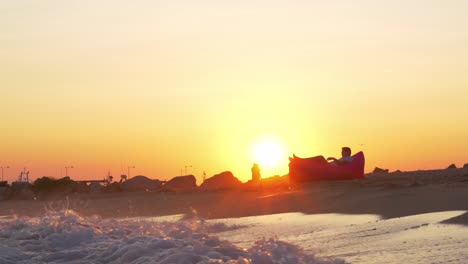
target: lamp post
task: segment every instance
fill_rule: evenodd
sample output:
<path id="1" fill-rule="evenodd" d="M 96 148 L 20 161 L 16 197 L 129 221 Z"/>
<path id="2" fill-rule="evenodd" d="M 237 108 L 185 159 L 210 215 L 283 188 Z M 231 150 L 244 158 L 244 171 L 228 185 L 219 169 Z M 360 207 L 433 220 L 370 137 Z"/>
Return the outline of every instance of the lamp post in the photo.
<path id="1" fill-rule="evenodd" d="M 11 167 L 7 166 L 5 167 L 1 166 L 0 169 L 1 167 L 2 175 L 2 181 L 4 181 L 4 169 L 7 169 Z"/>
<path id="2" fill-rule="evenodd" d="M 185 177 L 187 174 L 187 168 L 192 168 L 192 165 L 188 165 L 190 166 L 185 166 Z"/>
<path id="3" fill-rule="evenodd" d="M 127 177 L 130 178 L 130 170 L 131 168 L 135 168 L 135 166 L 128 166 L 128 168 L 126 169 L 128 169 L 127 173 Z"/>
<path id="4" fill-rule="evenodd" d="M 75 167 L 71 166 L 66 166 L 65 168 L 66 172 L 65 175 L 66 173 L 65 177 L 68 177 L 68 169 L 70 168 L 71 169 Z"/>

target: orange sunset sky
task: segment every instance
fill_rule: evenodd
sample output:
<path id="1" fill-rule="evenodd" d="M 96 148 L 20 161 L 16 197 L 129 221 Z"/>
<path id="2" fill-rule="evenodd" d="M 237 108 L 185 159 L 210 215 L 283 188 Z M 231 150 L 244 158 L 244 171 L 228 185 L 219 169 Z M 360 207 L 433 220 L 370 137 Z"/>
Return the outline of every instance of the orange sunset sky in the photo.
<path id="1" fill-rule="evenodd" d="M 413 0 L 409 1 L 358 0 L 288 1 L 256 0 L 242 1 L 208 0 L 134 1 L 106 0 L 100 1 L 6 0 L 0 2 L 0 166 L 10 166 L 5 172 L 5 179 L 15 180 L 23 166 L 28 168 L 32 180 L 42 176 L 64 177 L 64 166 L 74 165 L 68 174 L 75 179 L 103 179 L 109 169 L 116 178 L 134 164 L 131 175 L 141 174 L 152 178 L 169 179 L 180 174 L 188 166 L 187 172 L 196 176 L 199 184 L 203 170 L 209 176 L 229 169 L 242 181 L 249 180 L 251 163 L 259 161 L 263 176 L 288 173 L 288 155 L 309 156 L 315 155 L 340 156 L 341 146 L 349 146 L 354 151 L 364 150 L 367 159 L 366 172 L 378 166 L 392 170 L 407 170 L 444 168 L 453 163 L 460 166 L 468 162 L 468 106 L 468 1 Z M 269 142 L 281 159 L 271 164 L 262 164 L 255 149 L 262 142 Z"/>

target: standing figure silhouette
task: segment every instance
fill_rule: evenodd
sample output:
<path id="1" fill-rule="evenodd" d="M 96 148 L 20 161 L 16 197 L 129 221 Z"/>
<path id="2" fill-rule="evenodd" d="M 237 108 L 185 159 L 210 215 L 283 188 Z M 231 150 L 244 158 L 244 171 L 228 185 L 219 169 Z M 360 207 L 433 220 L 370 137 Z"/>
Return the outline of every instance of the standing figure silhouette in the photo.
<path id="1" fill-rule="evenodd" d="M 261 177 L 260 173 L 260 169 L 258 164 L 256 163 L 254 163 L 251 169 L 252 173 L 252 181 L 255 182 L 259 182 Z"/>

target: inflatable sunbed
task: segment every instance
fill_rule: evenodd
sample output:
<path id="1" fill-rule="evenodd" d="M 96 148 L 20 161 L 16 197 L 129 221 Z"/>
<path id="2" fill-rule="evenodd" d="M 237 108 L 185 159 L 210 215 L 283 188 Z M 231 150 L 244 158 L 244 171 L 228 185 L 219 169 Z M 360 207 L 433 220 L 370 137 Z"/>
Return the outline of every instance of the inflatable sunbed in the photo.
<path id="1" fill-rule="evenodd" d="M 330 180 L 343 180 L 360 179 L 364 177 L 364 172 L 365 160 L 363 152 L 359 152 L 352 156 L 354 160 L 350 163 L 342 165 L 333 165 L 323 162 L 312 162 L 308 163 L 303 160 L 292 160 L 289 165 L 289 179 L 290 183 L 297 183 L 313 181 Z"/>

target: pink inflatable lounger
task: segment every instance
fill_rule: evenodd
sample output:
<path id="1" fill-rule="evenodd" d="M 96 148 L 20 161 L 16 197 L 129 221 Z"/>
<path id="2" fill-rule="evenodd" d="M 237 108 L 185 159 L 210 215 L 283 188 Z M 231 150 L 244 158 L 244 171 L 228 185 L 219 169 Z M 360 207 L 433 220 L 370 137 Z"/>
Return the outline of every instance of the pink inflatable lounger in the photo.
<path id="1" fill-rule="evenodd" d="M 299 165 L 299 162 L 291 161 L 289 165 L 289 179 L 290 183 L 297 183 L 313 181 L 330 180 L 345 180 L 360 179 L 364 178 L 364 172 L 365 160 L 363 152 L 359 152 L 352 156 L 353 158 L 353 162 L 347 164 L 338 166 L 339 165 L 333 165 L 326 163 L 319 163 L 315 162 L 311 163 L 306 163 L 302 162 Z"/>

